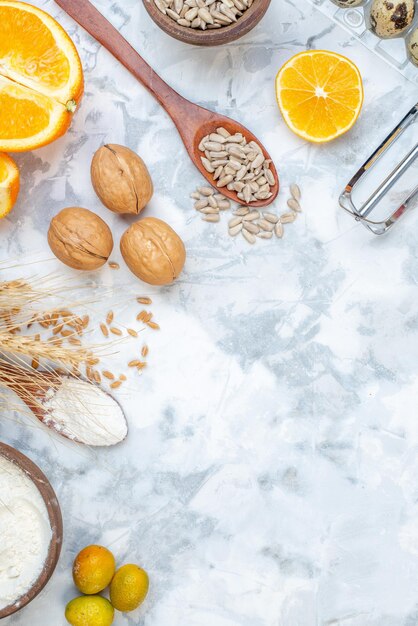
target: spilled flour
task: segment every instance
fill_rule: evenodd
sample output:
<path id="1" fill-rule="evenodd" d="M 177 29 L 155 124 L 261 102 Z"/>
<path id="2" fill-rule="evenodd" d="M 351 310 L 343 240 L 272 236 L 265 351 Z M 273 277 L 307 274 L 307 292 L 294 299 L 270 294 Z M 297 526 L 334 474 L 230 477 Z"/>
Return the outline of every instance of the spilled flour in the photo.
<path id="1" fill-rule="evenodd" d="M 62 378 L 62 382 L 57 390 L 50 389 L 43 403 L 43 407 L 48 415 L 46 422 L 52 424 L 61 434 L 91 446 L 110 446 L 119 443 L 126 437 L 128 430 L 126 420 L 122 410 L 118 403 L 108 394 L 99 387 L 85 381 L 70 377 Z"/>
<path id="2" fill-rule="evenodd" d="M 40 575 L 47 556 L 52 534 L 47 509 L 40 493 L 35 485 L 19 467 L 0 455 L 0 610 L 11 604 L 27 592 Z"/>

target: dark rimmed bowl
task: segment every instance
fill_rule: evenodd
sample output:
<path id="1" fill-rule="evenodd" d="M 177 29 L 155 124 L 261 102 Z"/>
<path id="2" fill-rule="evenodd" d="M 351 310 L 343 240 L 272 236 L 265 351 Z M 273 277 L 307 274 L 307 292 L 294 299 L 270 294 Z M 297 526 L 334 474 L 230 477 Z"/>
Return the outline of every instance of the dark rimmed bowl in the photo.
<path id="1" fill-rule="evenodd" d="M 45 586 L 51 577 L 57 565 L 62 546 L 63 534 L 63 528 L 61 510 L 55 493 L 50 483 L 38 466 L 33 463 L 30 459 L 15 449 L 5 444 L 0 443 L 0 455 L 18 466 L 33 482 L 42 496 L 46 506 L 52 531 L 52 535 L 46 560 L 42 571 L 38 578 L 29 590 L 14 603 L 0 610 L 0 619 L 7 617 L 15 613 L 30 603 L 41 591 Z"/>
<path id="2" fill-rule="evenodd" d="M 147 11 L 156 24 L 165 32 L 175 38 L 183 42 L 194 45 L 205 46 L 216 46 L 226 44 L 236 40 L 243 36 L 253 29 L 260 21 L 264 16 L 272 0 L 254 0 L 253 4 L 235 23 L 216 29 L 203 31 L 199 29 L 194 29 L 178 25 L 175 21 L 160 11 L 155 4 L 153 0 L 142 0 Z"/>

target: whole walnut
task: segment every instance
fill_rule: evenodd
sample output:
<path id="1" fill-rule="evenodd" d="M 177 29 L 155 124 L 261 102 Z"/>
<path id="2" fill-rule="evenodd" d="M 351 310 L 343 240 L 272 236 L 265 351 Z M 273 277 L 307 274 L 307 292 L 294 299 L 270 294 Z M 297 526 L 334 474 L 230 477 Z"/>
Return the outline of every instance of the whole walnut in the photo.
<path id="1" fill-rule="evenodd" d="M 130 270 L 143 281 L 153 285 L 166 285 L 172 283 L 180 274 L 184 266 L 186 255 L 184 244 L 175 231 L 165 222 L 156 218 L 145 218 L 130 226 L 122 236 L 120 244 L 121 253 Z"/>
<path id="2" fill-rule="evenodd" d="M 86 209 L 78 207 L 70 207 L 60 211 L 51 221 L 48 233 L 48 241 L 52 251 L 58 259 L 68 266 L 80 270 L 94 270 L 104 265 L 108 259 L 113 249 L 113 238 L 110 230 L 106 223 L 97 215 Z"/>
<path id="3" fill-rule="evenodd" d="M 91 164 L 91 175 L 92 183 L 96 193 L 105 206 L 113 212 L 123 214 L 139 214 L 149 202 L 153 194 L 153 184 L 147 168 L 144 162 L 135 152 L 124 146 L 113 144 L 103 145 L 95 154 Z"/>

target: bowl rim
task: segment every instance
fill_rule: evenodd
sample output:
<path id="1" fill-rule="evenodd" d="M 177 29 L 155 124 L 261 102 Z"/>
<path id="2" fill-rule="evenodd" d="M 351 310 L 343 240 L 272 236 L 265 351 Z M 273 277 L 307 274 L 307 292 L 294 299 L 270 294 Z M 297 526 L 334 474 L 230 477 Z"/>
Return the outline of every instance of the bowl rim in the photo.
<path id="1" fill-rule="evenodd" d="M 16 465 L 23 471 L 34 484 L 43 499 L 47 510 L 52 533 L 47 556 L 42 570 L 38 577 L 31 587 L 19 598 L 9 605 L 0 610 L 0 619 L 7 617 L 19 611 L 26 606 L 39 594 L 49 581 L 55 569 L 58 562 L 61 550 L 63 537 L 63 526 L 61 509 L 56 495 L 48 479 L 38 466 L 29 458 L 14 448 L 0 441 L 0 455 Z"/>
<path id="2" fill-rule="evenodd" d="M 143 3 L 148 13 L 153 20 L 162 30 L 176 39 L 188 44 L 202 46 L 215 46 L 229 43 L 238 39 L 246 34 L 254 28 L 263 18 L 271 3 L 271 0 L 254 0 L 253 4 L 245 12 L 236 22 L 218 29 L 208 29 L 204 31 L 190 28 L 179 25 L 172 19 L 168 16 L 164 14 L 158 9 L 153 0 L 142 0 Z"/>

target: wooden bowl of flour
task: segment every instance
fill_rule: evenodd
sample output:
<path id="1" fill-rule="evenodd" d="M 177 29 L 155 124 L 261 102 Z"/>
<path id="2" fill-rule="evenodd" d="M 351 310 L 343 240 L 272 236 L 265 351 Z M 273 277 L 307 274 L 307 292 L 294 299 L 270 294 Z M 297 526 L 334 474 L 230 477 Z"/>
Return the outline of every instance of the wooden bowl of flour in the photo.
<path id="1" fill-rule="evenodd" d="M 31 585 L 23 594 L 9 605 L 0 609 L 0 619 L 10 616 L 20 610 L 32 601 L 41 591 L 45 586 L 51 577 L 57 564 L 61 550 L 63 535 L 63 528 L 61 510 L 55 493 L 50 483 L 38 466 L 33 463 L 30 459 L 15 449 L 5 444 L 0 443 L 0 456 L 14 464 L 30 479 L 38 491 L 45 505 L 51 529 L 51 535 L 47 555 L 42 570 L 35 581 Z"/>

